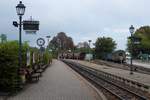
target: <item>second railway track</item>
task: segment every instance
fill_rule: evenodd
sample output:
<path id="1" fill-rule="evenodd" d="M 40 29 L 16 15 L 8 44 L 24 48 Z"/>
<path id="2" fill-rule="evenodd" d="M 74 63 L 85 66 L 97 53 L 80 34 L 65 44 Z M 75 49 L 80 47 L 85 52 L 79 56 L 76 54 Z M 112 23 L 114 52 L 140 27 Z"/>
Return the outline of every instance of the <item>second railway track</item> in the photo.
<path id="1" fill-rule="evenodd" d="M 100 73 L 98 70 L 92 68 L 86 67 L 82 65 L 69 61 L 65 60 L 63 60 L 63 62 L 70 66 L 70 67 L 76 71 L 91 82 L 98 88 L 102 88 L 110 94 L 117 100 L 149 100 L 150 98 L 146 95 L 145 95 L 144 91 L 136 89 L 135 90 L 132 86 L 130 89 L 130 87 L 126 85 L 121 82 L 118 82 L 107 78 L 107 79 L 101 74 Z"/>
<path id="2" fill-rule="evenodd" d="M 123 64 L 116 63 L 108 61 L 99 60 L 95 60 L 91 62 L 97 64 L 101 65 L 105 65 L 111 67 L 118 68 L 126 70 L 130 70 L 130 64 L 125 63 Z M 133 71 L 136 72 L 150 75 L 150 68 L 146 68 L 142 66 L 134 65 L 133 66 Z"/>

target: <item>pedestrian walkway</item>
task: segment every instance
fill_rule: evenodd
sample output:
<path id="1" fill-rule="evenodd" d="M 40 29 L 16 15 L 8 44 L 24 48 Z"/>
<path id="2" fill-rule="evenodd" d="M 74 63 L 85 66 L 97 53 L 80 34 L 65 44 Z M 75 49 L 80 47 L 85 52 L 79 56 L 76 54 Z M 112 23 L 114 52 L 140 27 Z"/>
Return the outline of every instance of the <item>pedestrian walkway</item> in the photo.
<path id="1" fill-rule="evenodd" d="M 54 59 L 52 64 L 46 71 L 40 79 L 41 80 L 37 83 L 29 85 L 25 90 L 15 96 L 8 98 L 8 100 L 95 100 L 95 98 L 93 94 L 91 89 L 89 89 L 83 81 L 79 80 L 77 76 L 71 71 L 65 66 L 67 65 L 62 62 Z"/>
<path id="2" fill-rule="evenodd" d="M 131 71 L 116 68 L 105 66 L 107 65 L 100 65 L 92 63 L 86 61 L 74 60 L 70 60 L 78 63 L 79 63 L 86 66 L 92 67 L 105 72 L 107 73 L 111 73 L 111 74 L 126 78 L 127 79 L 139 82 L 140 83 L 142 83 L 146 85 L 150 86 L 150 75 L 140 73 L 134 72 L 135 73 L 131 75 L 130 72 Z M 150 93 L 150 90 L 149 91 Z"/>

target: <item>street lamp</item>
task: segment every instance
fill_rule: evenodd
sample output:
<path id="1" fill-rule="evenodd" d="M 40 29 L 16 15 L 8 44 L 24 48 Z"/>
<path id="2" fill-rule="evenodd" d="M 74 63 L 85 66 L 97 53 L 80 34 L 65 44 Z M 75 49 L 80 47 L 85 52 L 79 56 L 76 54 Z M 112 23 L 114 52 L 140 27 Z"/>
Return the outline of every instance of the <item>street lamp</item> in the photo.
<path id="1" fill-rule="evenodd" d="M 133 57 L 132 59 L 133 49 L 133 34 L 135 29 L 132 24 L 130 28 L 129 29 L 129 30 L 131 34 L 131 53 L 130 66 L 130 73 L 132 76 L 133 72 L 133 66 L 132 61 Z"/>
<path id="2" fill-rule="evenodd" d="M 26 7 L 24 6 L 24 4 L 22 4 L 22 1 L 19 2 L 19 4 L 16 6 L 16 11 L 18 16 L 19 16 L 19 24 L 17 22 L 13 22 L 13 24 L 16 24 L 16 27 L 19 25 L 19 67 L 22 67 L 22 39 L 21 39 L 21 33 L 22 33 L 22 16 L 24 15 L 25 12 L 25 9 Z M 14 26 L 15 26 L 15 25 Z"/>
<path id="3" fill-rule="evenodd" d="M 91 59 L 90 56 L 90 44 L 92 41 L 93 40 L 88 40 L 89 44 L 89 63 Z"/>
<path id="4" fill-rule="evenodd" d="M 89 44 L 89 55 L 90 53 L 90 44 L 92 41 L 93 40 L 88 40 Z"/>
<path id="5" fill-rule="evenodd" d="M 17 14 L 20 16 L 23 16 L 25 12 L 25 8 L 26 8 L 24 5 L 24 3 L 23 5 L 21 0 L 18 5 L 16 7 Z"/>

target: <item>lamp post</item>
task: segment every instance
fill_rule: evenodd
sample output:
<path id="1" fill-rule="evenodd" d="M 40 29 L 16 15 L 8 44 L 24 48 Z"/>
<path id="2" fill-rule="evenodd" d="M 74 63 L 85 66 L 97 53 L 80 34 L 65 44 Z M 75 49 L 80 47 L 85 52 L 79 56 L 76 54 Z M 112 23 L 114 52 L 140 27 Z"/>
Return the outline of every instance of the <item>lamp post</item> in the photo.
<path id="1" fill-rule="evenodd" d="M 133 34 L 135 29 L 132 24 L 131 27 L 130 26 L 129 30 L 131 34 L 131 53 L 130 66 L 130 73 L 132 76 L 133 72 L 133 65 L 132 61 L 133 57 L 132 58 L 133 54 Z"/>
<path id="2" fill-rule="evenodd" d="M 21 0 L 17 6 L 16 5 L 16 10 L 17 14 L 19 17 L 19 25 L 18 23 L 19 27 L 19 67 L 22 67 L 22 41 L 21 37 L 22 29 L 22 16 L 23 16 L 25 12 L 25 8 L 26 8 L 24 5 L 24 3 L 23 5 Z"/>
<path id="3" fill-rule="evenodd" d="M 90 44 L 92 41 L 93 40 L 88 40 L 89 44 L 89 55 L 90 53 Z"/>
<path id="4" fill-rule="evenodd" d="M 91 59 L 90 54 L 90 44 L 92 41 L 93 40 L 88 40 L 89 44 L 89 63 Z"/>

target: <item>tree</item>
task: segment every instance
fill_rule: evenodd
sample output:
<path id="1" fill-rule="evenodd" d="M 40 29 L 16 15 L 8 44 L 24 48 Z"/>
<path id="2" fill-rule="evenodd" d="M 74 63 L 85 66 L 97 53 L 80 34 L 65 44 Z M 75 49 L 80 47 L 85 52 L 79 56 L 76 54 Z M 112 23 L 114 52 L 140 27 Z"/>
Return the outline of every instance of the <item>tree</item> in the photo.
<path id="1" fill-rule="evenodd" d="M 1 37 L 1 42 L 3 43 L 7 41 L 7 37 L 6 34 L 1 34 L 0 39 Z"/>
<path id="2" fill-rule="evenodd" d="M 68 50 L 73 50 L 74 48 L 74 43 L 72 38 L 67 36 L 66 33 L 62 32 L 61 32 L 59 33 L 58 33 L 56 37 L 52 37 L 54 38 L 50 41 L 49 46 L 49 48 L 53 50 L 55 52 L 52 52 L 56 55 L 58 52 L 59 51 L 64 52 Z"/>
<path id="3" fill-rule="evenodd" d="M 105 56 L 109 53 L 113 52 L 116 47 L 116 43 L 115 42 L 112 38 L 108 37 L 101 37 L 97 38 L 95 45 L 95 54 L 97 58 L 103 58 L 101 59 L 105 58 Z"/>
<path id="4" fill-rule="evenodd" d="M 133 45 L 132 48 L 133 52 L 133 56 L 135 57 L 139 56 L 137 55 L 141 53 L 139 52 L 146 53 L 150 54 L 150 26 L 143 26 L 141 27 L 135 31 L 134 36 L 135 36 L 141 39 L 140 44 Z M 130 53 L 131 51 L 131 43 L 130 39 L 128 39 L 128 43 L 127 48 L 128 46 L 127 50 L 128 49 Z"/>
<path id="5" fill-rule="evenodd" d="M 89 46 L 88 42 L 79 42 L 77 46 L 77 48 L 89 48 Z"/>
<path id="6" fill-rule="evenodd" d="M 89 53 L 89 48 L 91 52 L 91 48 L 89 46 L 88 42 L 79 42 L 75 49 L 75 52 L 80 52 Z"/>

